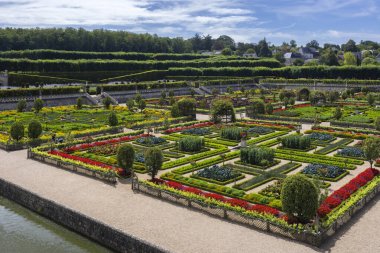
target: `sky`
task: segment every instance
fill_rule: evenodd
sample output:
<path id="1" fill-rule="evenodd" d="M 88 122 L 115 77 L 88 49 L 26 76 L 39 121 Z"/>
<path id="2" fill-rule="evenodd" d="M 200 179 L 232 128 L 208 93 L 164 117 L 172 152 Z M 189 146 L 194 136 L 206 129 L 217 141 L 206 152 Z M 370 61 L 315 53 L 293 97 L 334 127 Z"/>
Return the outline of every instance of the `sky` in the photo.
<path id="1" fill-rule="evenodd" d="M 0 27 L 82 27 L 88 29 L 95 29 L 100 28 L 116 30 L 124 30 L 137 33 L 149 33 L 164 36 L 190 38 L 196 33 L 203 35 L 209 34 L 215 38 L 221 35 L 229 35 L 237 42 L 257 42 L 265 37 L 270 42 L 277 45 L 294 39 L 298 45 L 303 45 L 315 38 L 320 44 L 327 43 L 343 44 L 350 39 L 357 41 L 370 40 L 380 42 L 380 0 L 214 0 L 71 0 L 0 0 Z"/>

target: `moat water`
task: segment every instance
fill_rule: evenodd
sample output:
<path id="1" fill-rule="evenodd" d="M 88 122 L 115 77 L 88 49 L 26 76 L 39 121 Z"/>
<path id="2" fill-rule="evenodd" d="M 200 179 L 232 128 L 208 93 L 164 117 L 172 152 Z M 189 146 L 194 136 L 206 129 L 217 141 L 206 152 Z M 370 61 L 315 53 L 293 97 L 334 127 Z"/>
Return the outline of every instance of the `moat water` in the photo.
<path id="1" fill-rule="evenodd" d="M 3 253 L 86 253 L 100 253 L 111 252 L 111 251 L 83 237 L 36 214 L 26 209 L 19 205 L 4 198 L 0 197 L 0 252 Z"/>

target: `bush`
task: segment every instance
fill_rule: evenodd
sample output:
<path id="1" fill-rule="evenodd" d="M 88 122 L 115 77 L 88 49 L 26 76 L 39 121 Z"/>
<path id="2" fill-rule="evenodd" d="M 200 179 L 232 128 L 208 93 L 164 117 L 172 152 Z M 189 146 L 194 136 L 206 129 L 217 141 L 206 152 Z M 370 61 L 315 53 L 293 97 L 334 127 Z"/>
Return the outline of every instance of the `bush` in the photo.
<path id="1" fill-rule="evenodd" d="M 289 217 L 295 217 L 300 222 L 308 222 L 315 216 L 318 206 L 318 190 L 312 181 L 305 176 L 297 174 L 289 176 L 284 180 L 281 192 L 281 199 L 282 203 L 283 211 L 287 213 Z"/>
<path id="2" fill-rule="evenodd" d="M 10 136 L 11 134 L 12 139 L 18 142 L 19 141 L 24 137 L 24 125 L 20 122 L 15 122 L 11 127 L 10 132 Z"/>
<path id="3" fill-rule="evenodd" d="M 179 115 L 180 117 L 185 116 L 190 116 L 194 118 L 196 117 L 196 100 L 192 98 L 182 98 L 176 103 L 178 107 Z"/>
<path id="4" fill-rule="evenodd" d="M 204 139 L 200 137 L 194 136 L 188 136 L 190 137 L 185 137 L 180 139 L 178 143 L 178 149 L 182 151 L 189 152 L 194 152 L 201 151 L 204 145 Z"/>
<path id="5" fill-rule="evenodd" d="M 227 122 L 235 122 L 236 118 L 233 104 L 230 100 L 222 99 L 217 99 L 212 101 L 211 112 L 211 121 L 215 123 L 221 123 L 222 121 Z"/>
<path id="6" fill-rule="evenodd" d="M 44 105 L 44 101 L 43 100 L 38 98 L 38 99 L 35 100 L 34 103 L 33 107 L 36 113 L 39 113 L 42 109 Z"/>
<path id="7" fill-rule="evenodd" d="M 36 120 L 33 120 L 29 123 L 28 128 L 28 134 L 29 138 L 33 139 L 37 139 L 42 133 L 42 126 L 40 122 Z"/>
<path id="8" fill-rule="evenodd" d="M 145 164 L 152 178 L 153 181 L 155 177 L 159 169 L 160 170 L 162 168 L 163 160 L 164 158 L 162 152 L 159 148 L 155 147 L 154 147 L 146 150 L 144 155 L 145 159 Z"/>
<path id="9" fill-rule="evenodd" d="M 17 105 L 17 112 L 21 112 L 25 111 L 27 106 L 27 102 L 24 100 L 20 100 Z"/>
<path id="10" fill-rule="evenodd" d="M 221 136 L 222 138 L 231 140 L 240 141 L 242 137 L 243 130 L 241 128 L 235 127 L 229 127 L 227 128 L 223 128 L 221 132 Z"/>
<path id="11" fill-rule="evenodd" d="M 267 104 L 265 109 L 267 114 L 272 115 L 273 113 L 273 109 L 274 111 L 273 105 L 269 103 L 270 104 Z"/>
<path id="12" fill-rule="evenodd" d="M 83 102 L 81 98 L 78 98 L 77 101 L 76 108 L 78 109 L 82 109 L 83 105 Z"/>
<path id="13" fill-rule="evenodd" d="M 272 163 L 273 164 L 275 151 L 272 149 L 265 147 L 259 147 L 254 146 L 250 147 L 241 149 L 240 158 L 240 160 L 244 163 L 252 164 L 253 165 L 266 166 Z"/>
<path id="14" fill-rule="evenodd" d="M 110 126 L 116 126 L 118 125 L 118 121 L 117 114 L 113 111 L 109 114 L 108 121 Z"/>
<path id="15" fill-rule="evenodd" d="M 112 101 L 110 97 L 105 97 L 102 102 L 103 102 L 104 107 L 107 109 L 109 109 L 112 103 Z"/>
<path id="16" fill-rule="evenodd" d="M 281 137 L 282 146 L 288 148 L 295 149 L 299 149 L 303 150 L 307 149 L 311 147 L 311 141 L 310 137 L 306 136 L 294 135 L 290 135 L 282 138 Z"/>
<path id="17" fill-rule="evenodd" d="M 135 151 L 132 145 L 130 144 L 122 144 L 124 145 L 120 145 L 117 152 L 117 162 L 119 166 L 125 170 L 125 174 L 128 176 L 130 175 L 133 165 L 135 158 Z"/>

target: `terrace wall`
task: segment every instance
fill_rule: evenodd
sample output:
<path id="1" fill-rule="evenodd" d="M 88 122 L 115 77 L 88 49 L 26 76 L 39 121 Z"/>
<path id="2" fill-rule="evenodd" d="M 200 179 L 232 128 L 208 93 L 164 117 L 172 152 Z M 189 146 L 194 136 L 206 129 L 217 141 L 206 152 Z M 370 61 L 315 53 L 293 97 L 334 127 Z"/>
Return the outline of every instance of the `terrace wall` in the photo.
<path id="1" fill-rule="evenodd" d="M 25 189 L 7 181 L 0 179 L 0 195 L 13 201 L 55 222 L 68 228 L 93 240 L 109 248 L 118 252 L 130 252 L 153 253 L 168 252 L 156 246 L 145 241 L 140 238 L 133 236 L 111 227 L 101 222 L 76 211 L 68 208 L 60 204 L 42 197 Z"/>

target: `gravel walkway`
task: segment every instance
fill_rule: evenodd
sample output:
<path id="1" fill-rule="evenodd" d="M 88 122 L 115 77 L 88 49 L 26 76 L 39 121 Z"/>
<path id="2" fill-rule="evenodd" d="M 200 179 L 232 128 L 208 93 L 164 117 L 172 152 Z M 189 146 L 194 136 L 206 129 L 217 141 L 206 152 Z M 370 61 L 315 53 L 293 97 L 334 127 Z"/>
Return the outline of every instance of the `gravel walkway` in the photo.
<path id="1" fill-rule="evenodd" d="M 115 186 L 105 184 L 99 181 L 43 164 L 36 161 L 26 159 L 26 151 L 19 151 L 10 153 L 0 150 L 0 177 L 19 185 L 46 198 L 51 199 L 124 231 L 149 241 L 173 252 L 205 252 L 209 253 L 216 252 L 300 252 L 304 253 L 313 252 L 356 252 L 380 252 L 380 241 L 376 239 L 379 233 L 380 221 L 380 209 L 379 196 L 365 210 L 357 215 L 350 224 L 319 249 L 303 244 L 221 220 L 186 208 L 161 201 L 141 194 L 134 194 L 130 189 L 130 185 L 128 181 L 121 182 Z"/>

